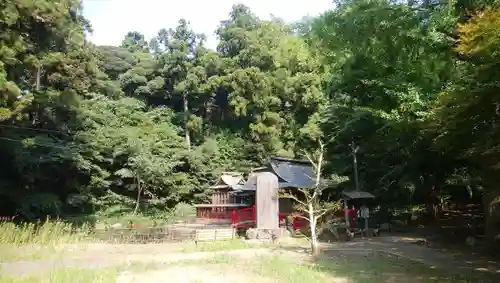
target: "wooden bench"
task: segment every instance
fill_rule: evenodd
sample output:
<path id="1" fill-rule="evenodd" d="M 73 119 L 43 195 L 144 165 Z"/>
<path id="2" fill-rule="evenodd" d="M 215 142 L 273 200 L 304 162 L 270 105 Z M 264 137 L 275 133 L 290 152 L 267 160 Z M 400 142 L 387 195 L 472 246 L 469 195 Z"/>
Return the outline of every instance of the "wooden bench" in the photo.
<path id="1" fill-rule="evenodd" d="M 196 245 L 198 242 L 205 241 L 229 240 L 233 239 L 235 235 L 234 229 L 230 228 L 231 229 L 202 229 L 196 230 L 195 239 L 194 238 Z"/>

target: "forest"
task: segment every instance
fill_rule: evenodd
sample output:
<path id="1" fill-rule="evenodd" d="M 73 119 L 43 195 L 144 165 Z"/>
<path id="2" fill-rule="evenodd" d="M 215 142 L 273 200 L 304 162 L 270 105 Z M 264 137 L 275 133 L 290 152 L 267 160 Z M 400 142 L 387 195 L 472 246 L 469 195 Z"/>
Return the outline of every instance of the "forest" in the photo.
<path id="1" fill-rule="evenodd" d="M 85 39 L 93 25 L 81 15 L 84 8 L 79 0 L 7 0 L 0 3 L 0 185 L 0 215 L 17 215 L 25 219 L 103 213 L 160 213 L 181 203 L 191 204 L 204 201 L 209 186 L 223 170 L 248 172 L 274 155 L 297 158 L 317 148 L 320 141 L 326 144 L 324 175 L 336 174 L 351 177 L 342 189 L 354 189 L 352 145 L 357 149 L 360 188 L 376 195 L 380 203 L 395 207 L 422 205 L 433 211 L 443 203 L 454 202 L 483 204 L 487 232 L 492 240 L 500 228 L 499 188 L 500 146 L 500 97 L 495 96 L 500 87 L 500 0 L 338 0 L 320 16 L 288 24 L 278 18 L 260 20 L 245 5 L 235 5 L 215 31 L 219 41 L 216 50 L 206 48 L 204 35 L 192 30 L 188 19 L 180 19 L 177 26 L 162 28 L 151 41 L 138 31 L 127 32 L 120 46 L 97 46 Z"/>

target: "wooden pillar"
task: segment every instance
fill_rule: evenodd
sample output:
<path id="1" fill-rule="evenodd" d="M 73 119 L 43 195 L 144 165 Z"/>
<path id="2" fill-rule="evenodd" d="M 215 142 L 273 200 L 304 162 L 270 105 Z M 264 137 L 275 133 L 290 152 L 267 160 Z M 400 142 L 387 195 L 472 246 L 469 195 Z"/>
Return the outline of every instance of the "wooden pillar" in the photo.
<path id="1" fill-rule="evenodd" d="M 257 174 L 256 199 L 256 219 L 257 229 L 279 229 L 279 191 L 278 180 L 277 176 L 272 173 L 268 172 L 263 172 Z"/>

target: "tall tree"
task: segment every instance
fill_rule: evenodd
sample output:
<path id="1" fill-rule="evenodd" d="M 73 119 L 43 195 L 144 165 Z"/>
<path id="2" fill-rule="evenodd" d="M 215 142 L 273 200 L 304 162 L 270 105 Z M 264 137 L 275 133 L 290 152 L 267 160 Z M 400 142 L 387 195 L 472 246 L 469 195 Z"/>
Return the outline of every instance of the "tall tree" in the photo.
<path id="1" fill-rule="evenodd" d="M 166 88 L 169 98 L 175 101 L 179 98 L 183 115 L 185 141 L 189 150 L 191 147 L 190 120 L 191 117 L 189 103 L 189 94 L 200 93 L 198 75 L 204 71 L 195 65 L 196 55 L 196 51 L 199 46 L 203 44 L 204 38 L 196 34 L 190 29 L 189 24 L 186 20 L 181 19 L 177 27 L 168 31 L 168 39 L 163 39 L 166 48 L 165 52 L 161 57 L 162 68 L 161 73 L 165 80 Z"/>
<path id="2" fill-rule="evenodd" d="M 354 0 L 342 2 L 337 8 L 324 14 L 313 23 L 311 40 L 320 41 L 319 47 L 325 59 L 329 64 L 327 71 L 330 106 L 324 128 L 335 141 L 331 143 L 329 159 L 335 161 L 329 164 L 337 171 L 349 176 L 353 175 L 350 145 L 353 141 L 359 146 L 359 171 L 362 189 L 375 190 L 389 202 L 397 200 L 406 194 L 409 201 L 416 188 L 428 195 L 444 186 L 447 171 L 439 165 L 442 159 L 439 152 L 430 150 L 431 141 L 421 133 L 425 120 L 430 116 L 429 111 L 438 94 L 453 77 L 454 62 L 451 49 L 444 34 L 437 29 L 438 24 L 434 22 L 432 10 L 416 8 L 405 3 L 381 0 L 377 1 Z M 435 166 L 429 166 L 428 160 L 435 160 Z"/>
<path id="3" fill-rule="evenodd" d="M 496 94 L 499 90 L 497 75 L 500 62 L 500 38 L 499 33 L 500 13 L 497 9 L 486 8 L 458 28 L 459 40 L 457 51 L 463 60 L 461 67 L 461 79 L 441 95 L 436 111 L 436 119 L 433 125 L 438 133 L 436 140 L 438 147 L 453 154 L 470 168 L 476 174 L 482 178 L 482 183 L 485 190 L 483 202 L 485 208 L 486 222 L 486 228 L 489 239 L 493 240 L 499 232 L 497 228 L 499 213 L 498 197 L 500 192 L 497 185 L 498 167 L 500 161 L 498 157 L 498 144 L 499 102 Z"/>
<path id="4" fill-rule="evenodd" d="M 126 49 L 131 52 L 133 53 L 137 52 L 141 52 L 148 53 L 149 51 L 149 46 L 143 34 L 139 32 L 135 31 L 132 31 L 127 33 L 120 47 Z"/>

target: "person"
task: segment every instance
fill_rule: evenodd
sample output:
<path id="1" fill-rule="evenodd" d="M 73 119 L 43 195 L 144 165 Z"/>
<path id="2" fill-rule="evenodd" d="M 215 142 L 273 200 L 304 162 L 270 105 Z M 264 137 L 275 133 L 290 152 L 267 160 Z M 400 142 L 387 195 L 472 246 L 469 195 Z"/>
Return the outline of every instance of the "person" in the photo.
<path id="1" fill-rule="evenodd" d="M 360 209 L 360 215 L 364 220 L 364 229 L 367 230 L 368 228 L 369 210 L 369 208 L 364 204 L 363 204 Z"/>
<path id="2" fill-rule="evenodd" d="M 369 208 L 365 205 L 363 204 L 360 209 L 360 214 L 361 218 L 365 219 L 369 218 Z"/>

